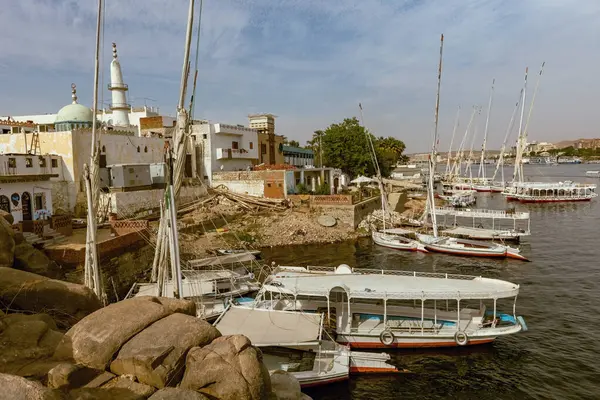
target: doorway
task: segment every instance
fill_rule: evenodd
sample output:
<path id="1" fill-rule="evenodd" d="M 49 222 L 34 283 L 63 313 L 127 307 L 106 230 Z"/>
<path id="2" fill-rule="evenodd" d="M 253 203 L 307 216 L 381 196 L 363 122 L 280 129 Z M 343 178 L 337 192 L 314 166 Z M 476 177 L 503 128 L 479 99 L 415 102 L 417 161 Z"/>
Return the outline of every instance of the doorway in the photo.
<path id="1" fill-rule="evenodd" d="M 31 197 L 29 193 L 27 192 L 23 192 L 21 199 L 22 209 L 22 217 L 23 221 L 28 221 L 32 220 L 31 205 Z"/>
<path id="2" fill-rule="evenodd" d="M 6 212 L 10 213 L 10 201 L 8 197 L 4 195 L 0 195 L 0 210 L 6 211 Z"/>

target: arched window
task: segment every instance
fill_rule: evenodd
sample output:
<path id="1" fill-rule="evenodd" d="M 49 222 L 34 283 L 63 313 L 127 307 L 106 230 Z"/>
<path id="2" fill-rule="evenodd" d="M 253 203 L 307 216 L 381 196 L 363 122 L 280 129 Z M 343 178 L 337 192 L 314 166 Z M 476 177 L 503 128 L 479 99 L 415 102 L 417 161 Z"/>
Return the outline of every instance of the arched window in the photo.
<path id="1" fill-rule="evenodd" d="M 8 197 L 4 195 L 0 195 L 0 210 L 3 210 L 9 213 L 11 212 L 10 207 L 10 202 Z"/>
<path id="2" fill-rule="evenodd" d="M 106 149 L 104 145 L 103 145 L 101 150 L 103 154 L 104 153 L 106 152 Z"/>
<path id="3" fill-rule="evenodd" d="M 147 153 L 148 151 L 148 149 L 146 145 L 144 148 L 144 152 Z"/>
<path id="4" fill-rule="evenodd" d="M 137 151 L 139 154 L 140 150 L 140 146 L 137 147 Z"/>

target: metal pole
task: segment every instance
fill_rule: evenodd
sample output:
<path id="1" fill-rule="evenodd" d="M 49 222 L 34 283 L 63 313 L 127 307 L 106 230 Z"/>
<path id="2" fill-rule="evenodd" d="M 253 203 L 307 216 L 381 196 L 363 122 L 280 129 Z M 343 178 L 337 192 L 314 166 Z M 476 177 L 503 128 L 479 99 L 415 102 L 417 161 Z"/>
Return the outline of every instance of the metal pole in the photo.
<path id="1" fill-rule="evenodd" d="M 97 259 L 98 258 L 96 240 L 96 222 L 95 217 L 92 213 L 88 211 L 88 226 L 90 226 L 87 246 L 86 247 L 86 256 L 91 259 L 91 276 L 90 276 L 93 281 L 93 289 L 98 298 L 102 300 L 103 298 Z M 88 166 L 84 164 L 84 174 L 86 189 L 86 195 L 88 207 L 93 203 L 92 198 L 90 174 Z"/>
<path id="2" fill-rule="evenodd" d="M 493 98 L 495 79 L 493 79 L 490 95 L 487 114 L 486 119 L 484 137 L 482 148 L 480 164 L 479 175 L 485 181 L 485 171 L 484 164 L 486 145 L 487 137 L 488 133 L 489 121 L 491 110 Z M 481 184 L 485 184 L 485 182 L 481 182 Z"/>
<path id="3" fill-rule="evenodd" d="M 183 109 L 185 102 L 185 95 L 187 83 L 187 79 L 189 71 L 189 65 L 190 51 L 192 36 L 193 25 L 194 9 L 194 0 L 190 0 L 187 24 L 186 37 L 186 41 L 185 45 L 183 65 L 180 88 L 180 96 L 178 105 L 178 109 Z"/>

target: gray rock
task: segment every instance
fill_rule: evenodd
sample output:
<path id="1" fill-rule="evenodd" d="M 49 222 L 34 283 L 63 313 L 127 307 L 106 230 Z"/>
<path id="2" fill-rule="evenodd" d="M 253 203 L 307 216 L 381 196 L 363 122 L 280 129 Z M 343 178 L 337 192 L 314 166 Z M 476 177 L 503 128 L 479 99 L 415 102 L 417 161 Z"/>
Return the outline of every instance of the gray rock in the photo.
<path id="1" fill-rule="evenodd" d="M 3 399 L 18 400 L 62 400 L 65 398 L 61 393 L 45 387 L 40 384 L 18 376 L 5 374 L 0 373 L 0 394 Z"/>
<path id="2" fill-rule="evenodd" d="M 159 388 L 167 386 L 173 386 L 179 382 L 183 373 L 186 355 L 191 347 L 205 346 L 222 334 L 210 324 L 194 316 L 177 313 L 166 317 L 154 323 L 136 335 L 123 346 L 115 360 L 111 363 L 110 370 L 117 375 L 129 374 L 136 377 L 138 381 Z"/>
<path id="3" fill-rule="evenodd" d="M 82 285 L 51 279 L 43 276 L 10 268 L 0 268 L 0 307 L 38 313 L 47 313 L 61 326 L 69 327 L 77 322 L 87 315 L 101 307 L 101 303 L 93 292 L 88 288 Z"/>
<path id="4" fill-rule="evenodd" d="M 15 232 L 5 218 L 0 218 L 0 267 L 4 267 L 11 268 L 13 264 L 15 245 L 14 236 Z"/>
<path id="5" fill-rule="evenodd" d="M 14 253 L 14 268 L 54 278 L 59 276 L 59 271 L 55 264 L 41 251 L 36 249 L 31 244 L 24 242 L 16 245 Z"/>
<path id="6" fill-rule="evenodd" d="M 2 317 L 2 329 L 0 333 L 0 372 L 9 373 L 22 376 L 44 377 L 53 366 L 52 363 L 45 362 L 51 357 L 64 334 L 57 331 L 54 322 L 46 315 L 29 315 L 9 314 Z"/>
<path id="7" fill-rule="evenodd" d="M 148 400 L 212 400 L 201 393 L 191 390 L 178 388 L 169 388 L 171 387 L 161 389 L 154 393 Z"/>
<path id="8" fill-rule="evenodd" d="M 265 398 L 271 391 L 270 381 L 268 373 L 262 362 L 262 353 L 250 343 L 249 339 L 241 335 L 218 337 L 210 344 L 202 348 L 193 348 L 189 351 L 186 362 L 186 371 L 180 385 L 181 388 L 194 390 L 221 400 L 257 400 Z"/>
<path id="9" fill-rule="evenodd" d="M 10 225 L 14 224 L 14 218 L 12 214 L 7 212 L 3 210 L 0 210 L 0 218 L 2 218 L 6 220 Z"/>
<path id="10" fill-rule="evenodd" d="M 122 346 L 134 336 L 153 323 L 171 314 L 171 309 L 175 309 L 176 300 L 168 300 L 169 308 L 163 306 L 164 299 L 153 297 L 145 296 L 128 299 L 105 307 L 84 318 L 69 330 L 55 352 L 55 357 L 60 360 L 72 360 L 76 363 L 84 365 L 91 368 L 103 370 L 107 368 L 113 357 Z M 188 301 L 180 300 L 182 309 L 187 307 Z"/>
<path id="11" fill-rule="evenodd" d="M 94 370 L 83 366 L 64 362 L 62 362 L 51 369 L 48 373 L 47 386 L 51 388 L 58 389 L 69 390 L 82 387 L 87 384 L 103 372 L 103 371 Z"/>
<path id="12" fill-rule="evenodd" d="M 277 370 L 270 375 L 272 391 L 278 400 L 303 400 L 307 398 L 301 391 L 301 386 L 297 379 L 291 374 L 281 370 Z"/>

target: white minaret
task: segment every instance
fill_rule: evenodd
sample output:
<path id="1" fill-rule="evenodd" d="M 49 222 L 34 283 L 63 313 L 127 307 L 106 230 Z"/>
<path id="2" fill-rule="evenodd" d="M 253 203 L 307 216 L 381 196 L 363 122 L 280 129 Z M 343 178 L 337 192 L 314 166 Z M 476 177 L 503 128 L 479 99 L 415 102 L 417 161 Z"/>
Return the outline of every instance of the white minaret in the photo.
<path id="1" fill-rule="evenodd" d="M 113 59 L 111 63 L 111 83 L 108 88 L 111 92 L 112 97 L 112 101 L 110 108 L 112 111 L 112 122 L 113 126 L 130 127 L 129 116 L 130 106 L 127 102 L 126 93 L 128 90 L 128 86 L 122 82 L 123 80 L 121 68 L 117 55 L 116 43 L 112 43 L 113 51 Z"/>

